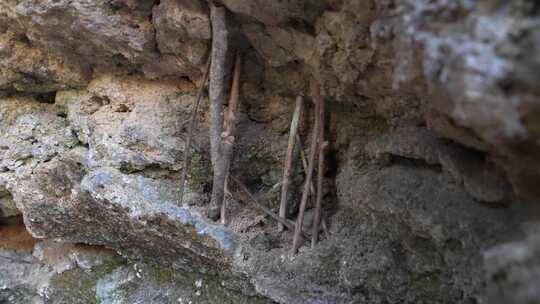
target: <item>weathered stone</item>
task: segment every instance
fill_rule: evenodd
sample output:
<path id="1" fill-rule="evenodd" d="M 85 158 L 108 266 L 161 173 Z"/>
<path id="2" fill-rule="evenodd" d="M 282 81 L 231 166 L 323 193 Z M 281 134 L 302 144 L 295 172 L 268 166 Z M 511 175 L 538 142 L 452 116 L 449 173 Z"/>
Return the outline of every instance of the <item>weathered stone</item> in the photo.
<path id="1" fill-rule="evenodd" d="M 47 161 L 53 158 L 59 154 L 64 153 L 78 144 L 78 141 L 74 135 L 65 118 L 58 116 L 53 105 L 36 102 L 33 98 L 15 97 L 6 98 L 0 99 L 0 129 L 2 133 L 0 140 L 0 172 L 12 172 L 23 171 L 39 163 Z"/>
<path id="2" fill-rule="evenodd" d="M 440 163 L 439 156 L 440 151 L 445 148 L 445 143 L 435 137 L 433 133 L 426 129 L 418 128 L 408 128 L 406 129 L 400 129 L 395 132 L 388 133 L 368 143 L 365 148 L 368 155 L 372 158 L 382 158 L 384 154 L 388 154 L 402 157 L 412 159 L 422 160 L 431 165 L 436 165 Z"/>
<path id="3" fill-rule="evenodd" d="M 65 109 L 69 120 L 81 141 L 90 146 L 89 166 L 113 166 L 128 171 L 136 171 L 152 166 L 178 170 L 185 144 L 182 138 L 189 115 L 188 110 L 194 97 L 192 84 L 181 81 L 157 81 L 149 82 L 137 77 L 117 78 L 106 75 L 94 80 L 85 91 L 76 92 L 72 91 L 58 93 L 57 106 Z M 202 136 L 197 136 L 195 143 L 200 150 L 207 146 L 207 140 Z M 200 124 L 196 134 L 205 132 L 205 126 Z"/>
<path id="4" fill-rule="evenodd" d="M 31 45 L 25 36 L 17 36 L 14 32 L 9 32 L 0 33 L 0 89 L 5 90 L 39 93 L 46 92 L 51 92 L 72 87 L 81 87 L 88 83 L 90 79 L 90 70 L 85 68 L 69 58 L 64 58 L 56 57 L 41 49 Z"/>
<path id="5" fill-rule="evenodd" d="M 458 184 L 463 184 L 467 192 L 479 201 L 495 203 L 506 202 L 511 198 L 511 187 L 483 154 L 470 149 L 466 149 L 447 141 L 437 138 L 433 132 L 423 128 L 404 128 L 381 136 L 367 143 L 365 149 L 368 156 L 374 159 L 384 160 L 385 156 L 397 156 L 403 158 L 423 161 L 430 165 L 440 166 L 452 176 Z"/>
<path id="6" fill-rule="evenodd" d="M 482 287 L 481 250 L 491 247 L 501 234 L 512 230 L 514 218 L 506 210 L 494 209 L 478 204 L 461 186 L 451 185 L 446 174 L 427 168 L 416 168 L 404 161 L 387 167 L 361 166 L 355 160 L 347 163 L 337 177 L 339 211 L 329 219 L 331 227 L 331 237 L 320 242 L 315 249 L 302 248 L 301 253 L 293 258 L 288 256 L 288 246 L 282 247 L 282 243 L 289 244 L 290 238 L 274 233 L 259 236 L 237 256 L 236 265 L 249 274 L 258 292 L 280 303 L 423 303 L 464 303 L 482 296 L 479 291 Z"/>
<path id="7" fill-rule="evenodd" d="M 304 11 L 304 0 L 267 1 L 263 0 L 246 1 L 240 0 L 225 0 L 221 1 L 226 5 L 228 9 L 238 14 L 252 17 L 261 22 L 270 25 L 277 25 L 285 22 L 293 18 L 302 18 Z"/>
<path id="8" fill-rule="evenodd" d="M 156 41 L 155 29 L 151 17 L 152 13 L 148 5 L 129 3 L 124 1 L 106 2 L 64 1 L 44 2 L 30 0 L 21 2 L 10 1 L 0 4 L 0 24 L 4 24 L 12 31 L 31 43 L 35 59 L 24 65 L 17 64 L 18 69 L 7 68 L 5 78 L 10 80 L 17 87 L 25 90 L 46 91 L 82 84 L 88 81 L 89 71 L 113 71 L 122 73 L 131 72 L 139 68 L 150 78 L 174 75 L 198 76 L 201 72 L 194 64 L 198 64 L 205 55 L 198 52 L 206 49 L 204 41 L 198 46 L 189 46 L 193 39 L 182 45 L 181 57 L 177 52 L 168 51 L 167 46 L 162 43 L 169 29 L 167 24 L 176 24 L 181 27 L 189 26 L 190 30 L 189 37 L 208 37 L 208 27 L 195 27 L 191 24 L 178 25 L 174 11 L 178 12 L 178 8 L 165 17 L 160 14 L 160 8 L 156 8 L 156 19 L 157 36 L 160 41 Z M 197 11 L 198 1 L 185 2 L 179 8 L 195 9 L 195 15 L 202 19 L 201 11 Z M 47 58 L 44 71 L 51 70 L 48 74 L 42 73 L 36 74 L 36 70 L 44 63 L 37 61 L 40 57 Z M 19 71 L 28 73 L 22 75 L 21 80 L 16 79 Z M 163 47 L 166 52 L 162 56 L 158 51 Z M 162 8 L 177 4 L 164 3 Z M 35 62 L 30 72 L 27 65 Z M 182 19 L 181 23 L 191 20 Z M 193 50 L 192 54 L 188 54 L 188 50 Z M 51 55 L 39 55 L 44 52 Z M 168 21 L 169 16 L 174 20 Z M 56 79 L 61 83 L 55 84 Z"/>
<path id="9" fill-rule="evenodd" d="M 540 290 L 537 283 L 540 279 L 540 240 L 537 235 L 532 235 L 522 240 L 497 246 L 484 253 L 484 265 L 486 272 L 487 279 L 489 283 L 487 293 L 489 303 L 499 304 L 506 303 L 538 303 L 540 296 Z"/>
<path id="10" fill-rule="evenodd" d="M 159 5 L 154 8 L 153 15 L 153 23 L 156 29 L 156 38 L 159 50 L 162 55 L 176 56 L 189 63 L 195 66 L 202 65 L 209 49 L 209 41 L 211 38 L 211 31 L 208 11 L 199 0 L 169 0 L 165 1 L 161 1 Z"/>
<path id="11" fill-rule="evenodd" d="M 13 199 L 13 198 L 9 192 L 4 188 L 3 189 L 2 182 L 0 178 L 0 222 L 5 219 L 8 218 L 21 215 L 20 211 L 17 208 Z"/>
<path id="12" fill-rule="evenodd" d="M 405 26 L 408 30 L 423 47 L 424 52 L 420 55 L 423 59 L 426 77 L 433 91 L 437 92 L 431 105 L 441 115 L 449 117 L 456 125 L 469 129 L 475 136 L 491 146 L 491 151 L 498 156 L 496 160 L 506 171 L 515 189 L 520 195 L 531 198 L 538 196 L 538 183 L 540 175 L 538 167 L 540 151 L 538 144 L 538 135 L 532 122 L 538 120 L 537 109 L 540 104 L 534 79 L 538 79 L 538 50 L 540 46 L 538 35 L 538 15 L 517 4 L 524 1 L 511 1 L 490 6 L 476 1 L 469 2 L 459 1 L 448 3 L 442 1 L 435 3 L 433 7 L 427 6 L 420 1 L 407 1 L 409 6 L 404 17 Z M 445 11 L 445 18 L 436 24 L 432 21 L 438 11 Z M 466 145 L 472 141 L 464 141 Z M 444 127 L 439 130 L 445 132 Z"/>
<path id="13" fill-rule="evenodd" d="M 391 303 L 395 301 L 419 302 L 464 303 L 469 299 L 481 297 L 480 289 L 483 283 L 481 276 L 481 251 L 493 245 L 499 236 L 512 230 L 514 216 L 510 213 L 480 205 L 460 186 L 451 185 L 446 174 L 428 168 L 411 170 L 406 159 L 379 170 L 369 166 L 358 167 L 354 162 L 344 167 L 337 178 L 338 196 L 343 208 L 339 219 L 332 222 L 345 224 L 338 235 L 349 236 L 357 231 L 359 238 L 342 240 L 340 244 L 349 244 L 359 251 L 341 260 L 349 288 L 364 290 L 369 302 L 387 301 Z M 363 223 L 358 226 L 351 224 L 357 221 Z"/>
<path id="14" fill-rule="evenodd" d="M 298 61 L 311 62 L 315 51 L 314 47 L 315 41 L 314 37 L 306 33 L 297 30 L 293 28 L 267 27 L 257 24 L 244 25 L 242 29 L 253 47 L 257 50 L 270 66 L 275 67 L 283 66 L 293 61 Z"/>
<path id="15" fill-rule="evenodd" d="M 134 256 L 149 255 L 159 247 L 160 255 L 190 270 L 195 260 L 204 267 L 219 268 L 226 266 L 228 257 L 234 252 L 236 246 L 234 237 L 227 229 L 210 224 L 195 211 L 177 206 L 179 196 L 178 190 L 173 181 L 155 180 L 137 175 L 127 175 L 111 168 L 104 168 L 92 171 L 85 175 L 85 170 L 73 161 L 56 159 L 37 168 L 30 178 L 19 182 L 13 192 L 19 208 L 25 216 L 25 223 L 34 236 L 40 238 L 58 238 L 66 241 L 105 245 Z"/>
<path id="16" fill-rule="evenodd" d="M 497 172 L 489 163 L 482 154 L 455 146 L 451 146 L 445 151 L 439 154 L 439 159 L 442 166 L 446 170 L 458 181 L 463 183 L 465 188 L 472 196 L 480 201 L 487 202 L 502 202 L 508 199 L 512 193 L 510 185 L 503 179 L 500 172 Z"/>
<path id="17" fill-rule="evenodd" d="M 271 303 L 269 301 L 254 295 L 246 296 L 240 290 L 230 287 L 234 284 L 223 284 L 226 280 L 230 281 L 235 280 L 221 275 L 212 275 L 183 271 L 154 263 L 136 262 L 129 262 L 121 258 L 112 251 L 101 247 L 71 244 L 63 244 L 50 241 L 36 241 L 26 231 L 22 224 L 12 226 L 2 226 L 0 233 L 0 302 L 5 303 L 23 304 L 30 303 L 36 304 L 55 303 L 116 303 L 120 304 L 139 303 L 203 303 L 213 304 L 224 303 Z"/>

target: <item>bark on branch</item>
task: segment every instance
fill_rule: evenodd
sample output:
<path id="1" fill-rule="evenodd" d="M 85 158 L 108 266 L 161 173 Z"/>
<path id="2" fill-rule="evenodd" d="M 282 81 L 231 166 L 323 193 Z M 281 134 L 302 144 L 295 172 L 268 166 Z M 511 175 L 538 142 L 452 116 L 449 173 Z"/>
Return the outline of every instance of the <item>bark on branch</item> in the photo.
<path id="1" fill-rule="evenodd" d="M 299 123 L 301 115 L 303 103 L 303 99 L 300 95 L 297 99 L 294 112 L 291 124 L 287 151 L 281 191 L 281 199 L 280 203 L 279 216 L 283 218 L 287 218 L 288 193 L 288 189 L 290 185 L 290 177 L 292 170 L 294 154 L 295 140 L 297 135 Z M 279 223 L 278 226 L 279 231 L 283 231 L 284 227 L 282 223 Z"/>
<path id="2" fill-rule="evenodd" d="M 303 166 L 304 172 L 307 172 L 308 168 L 308 163 L 303 146 L 302 140 L 299 134 L 297 134 L 296 139 L 297 144 L 300 152 L 301 160 Z M 329 231 L 328 226 L 325 219 L 322 214 L 322 210 L 321 213 L 321 222 L 324 234 L 327 239 L 331 237 Z M 312 181 L 310 188 L 310 192 L 313 198 L 314 197 L 316 196 L 315 188 Z"/>
<path id="3" fill-rule="evenodd" d="M 325 140 L 325 124 L 324 126 L 325 118 L 325 107 L 324 100 L 320 95 L 319 97 L 321 100 L 318 101 L 319 107 L 319 113 L 318 111 L 319 120 L 318 150 L 319 154 L 318 159 L 318 170 L 317 187 L 316 200 L 315 211 L 312 229 L 312 235 L 311 246 L 314 247 L 318 240 L 320 217 L 321 219 L 321 214 L 323 191 L 324 167 L 325 154 L 325 150 L 328 144 Z"/>
<path id="4" fill-rule="evenodd" d="M 226 96 L 225 82 L 226 80 L 226 71 L 228 48 L 228 33 L 226 21 L 226 9 L 222 6 L 216 5 L 210 1 L 212 30 L 213 32 L 209 86 L 210 108 L 210 117 L 211 121 L 210 132 L 211 158 L 214 170 L 213 179 L 213 186 L 210 207 L 210 217 L 215 218 L 220 212 L 212 212 L 217 209 L 222 205 L 224 198 L 224 181 L 226 177 L 226 163 L 223 159 L 223 150 L 222 137 L 224 122 L 224 104 Z"/>
<path id="5" fill-rule="evenodd" d="M 211 56 L 211 62 L 209 84 L 210 114 L 211 122 L 210 130 L 211 160 L 214 165 L 219 155 L 219 150 L 221 139 L 221 134 L 223 131 L 223 107 L 226 94 L 225 84 L 226 74 L 226 62 L 228 50 L 228 31 L 226 25 L 226 11 L 224 7 L 214 5 L 212 1 L 210 4 L 212 29 L 213 33 Z"/>
<path id="6" fill-rule="evenodd" d="M 230 96 L 228 111 L 225 121 L 225 130 L 222 136 L 222 141 L 221 145 L 222 155 L 220 155 L 221 160 L 216 163 L 221 167 L 217 169 L 225 171 L 223 180 L 218 180 L 219 186 L 223 185 L 223 194 L 219 194 L 223 196 L 226 188 L 230 170 L 230 166 L 233 156 L 233 149 L 236 138 L 237 115 L 239 104 L 240 79 L 241 69 L 241 56 L 237 52 L 235 61 L 233 81 Z M 221 207 L 221 222 L 224 226 L 227 222 L 226 207 L 226 200 L 222 198 Z"/>

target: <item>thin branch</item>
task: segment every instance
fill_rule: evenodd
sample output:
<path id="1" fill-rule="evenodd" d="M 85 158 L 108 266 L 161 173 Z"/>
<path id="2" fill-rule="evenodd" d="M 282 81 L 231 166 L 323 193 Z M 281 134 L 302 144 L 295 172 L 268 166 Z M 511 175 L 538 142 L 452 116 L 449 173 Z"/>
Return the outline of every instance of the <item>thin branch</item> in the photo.
<path id="1" fill-rule="evenodd" d="M 207 81 L 208 77 L 211 60 L 210 56 L 205 67 L 205 71 L 201 82 L 199 88 L 195 102 L 192 111 L 189 123 L 188 136 L 186 140 L 184 151 L 183 167 L 180 184 L 180 205 L 183 205 L 183 200 L 185 188 L 186 179 L 189 168 L 189 164 L 191 156 L 191 144 L 196 123 L 196 117 L 199 110 L 200 104 L 204 90 L 205 85 Z"/>
<path id="2" fill-rule="evenodd" d="M 296 139 L 301 158 L 304 171 L 306 173 L 308 169 L 308 165 L 307 160 L 303 146 L 302 140 L 299 134 L 297 134 Z M 323 230 L 324 233 L 326 238 L 330 238 L 330 234 L 329 231 L 328 226 L 324 217 L 321 216 L 321 222 Z M 315 197 L 316 193 L 315 192 L 315 188 L 312 181 L 310 187 L 310 191 L 312 196 Z"/>
<path id="3" fill-rule="evenodd" d="M 237 119 L 237 115 L 239 103 L 240 79 L 241 69 L 241 57 L 238 53 L 236 56 L 235 63 L 233 81 L 230 96 L 228 111 L 225 121 L 225 131 L 222 135 L 223 155 L 221 155 L 224 164 L 223 165 L 226 173 L 223 181 L 218 181 L 219 183 L 223 183 L 223 191 L 228 188 L 227 182 L 230 171 L 230 164 L 232 159 L 233 147 L 235 140 Z M 221 203 L 221 223 L 225 226 L 227 223 L 226 208 L 227 208 L 225 199 L 223 199 Z"/>
<path id="4" fill-rule="evenodd" d="M 301 228 L 303 224 L 304 216 L 305 211 L 309 194 L 311 182 L 313 175 L 317 146 L 317 139 L 319 131 L 320 120 L 319 115 L 315 115 L 315 125 L 313 129 L 311 146 L 310 151 L 308 167 L 306 174 L 306 178 L 302 195 L 299 212 L 295 228 L 293 239 L 293 245 L 291 250 L 291 254 L 296 254 L 300 245 L 300 240 Z M 315 86 L 315 96 L 314 98 L 316 102 L 316 113 L 318 113 L 320 105 L 321 98 L 320 97 L 320 85 L 317 83 Z"/>
<path id="5" fill-rule="evenodd" d="M 298 147 L 298 149 L 300 152 L 301 159 L 303 168 L 305 173 L 307 173 L 308 167 L 308 162 L 304 149 L 303 145 L 302 140 L 299 134 L 296 135 L 296 140 Z M 313 195 L 315 195 L 315 189 L 313 183 L 311 183 L 310 186 L 310 190 Z"/>
<path id="6" fill-rule="evenodd" d="M 289 220 L 283 218 L 275 214 L 272 210 L 260 203 L 241 181 L 232 175 L 230 178 L 238 185 L 239 189 L 245 193 L 253 204 L 273 219 L 279 223 L 280 223 L 285 227 L 292 231 L 296 230 L 295 229 L 295 223 Z M 309 240 L 309 236 L 304 232 L 302 231 L 301 235 L 304 239 Z"/>
<path id="7" fill-rule="evenodd" d="M 317 102 L 319 105 L 319 130 L 318 141 L 319 145 L 318 168 L 317 189 L 315 211 L 312 229 L 312 237 L 311 244 L 312 248 L 315 246 L 318 240 L 320 218 L 321 218 L 322 201 L 323 193 L 324 165 L 325 155 L 325 151 L 328 145 L 328 142 L 325 142 L 325 105 L 323 96 L 317 96 L 321 99 Z"/>
<path id="8" fill-rule="evenodd" d="M 279 216 L 283 218 L 287 218 L 288 190 L 290 183 L 290 176 L 292 171 L 293 157 L 294 152 L 295 140 L 298 131 L 298 127 L 301 115 L 303 103 L 303 98 L 300 96 L 298 96 L 296 102 L 295 108 L 290 128 L 289 138 L 287 151 L 284 171 L 281 192 L 281 199 L 280 203 Z M 278 226 L 279 231 L 283 231 L 284 227 L 280 222 Z"/>

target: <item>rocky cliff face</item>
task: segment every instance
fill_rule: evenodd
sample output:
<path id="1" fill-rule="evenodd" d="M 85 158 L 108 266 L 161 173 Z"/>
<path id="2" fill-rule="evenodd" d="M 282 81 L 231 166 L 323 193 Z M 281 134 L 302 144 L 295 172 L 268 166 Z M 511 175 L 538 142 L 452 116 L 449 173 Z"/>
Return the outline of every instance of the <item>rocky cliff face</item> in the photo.
<path id="1" fill-rule="evenodd" d="M 277 210 L 281 177 L 294 101 L 299 94 L 309 98 L 313 81 L 321 81 L 328 112 L 326 119 L 330 145 L 324 183 L 324 215 L 329 232 L 315 248 L 302 247 L 298 256 L 290 257 L 291 231 L 278 232 L 275 223 L 234 189 L 228 203 L 231 219 L 226 227 L 206 217 L 212 180 L 208 134 L 208 102 L 204 99 L 192 146 L 194 152 L 183 205 L 179 205 L 179 184 L 190 113 L 209 53 L 212 35 L 208 3 L 204 0 L 147 0 L 67 1 L 5 0 L 0 3 L 0 223 L 10 223 L 20 216 L 34 239 L 10 226 L 0 225 L 0 268 L 0 303 L 540 303 L 539 227 L 540 133 L 540 6 L 533 0 L 492 1 L 352 0 L 224 0 L 233 46 L 242 54 L 241 101 L 237 141 L 231 169 L 267 207 Z M 304 173 L 299 168 L 293 175 L 293 199 L 290 219 L 294 219 Z M 309 100 L 300 128 L 301 137 L 308 141 L 313 119 Z M 306 226 L 313 216 L 309 205 Z M 12 240 L 28 240 L 22 245 Z"/>

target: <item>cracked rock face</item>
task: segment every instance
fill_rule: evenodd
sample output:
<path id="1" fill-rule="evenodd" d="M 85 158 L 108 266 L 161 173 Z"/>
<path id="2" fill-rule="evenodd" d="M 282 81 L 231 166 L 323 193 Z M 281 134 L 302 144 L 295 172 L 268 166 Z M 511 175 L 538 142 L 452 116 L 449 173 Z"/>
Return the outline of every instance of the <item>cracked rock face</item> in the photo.
<path id="1" fill-rule="evenodd" d="M 539 6 L 532 0 L 493 1 L 347 0 L 224 0 L 233 45 L 241 50 L 243 61 L 238 128 L 231 170 L 263 204 L 277 212 L 289 126 L 297 95 L 306 96 L 299 132 L 305 147 L 309 147 L 314 118 L 311 92 L 315 80 L 320 81 L 327 106 L 326 128 L 330 144 L 323 181 L 323 212 L 329 231 L 313 249 L 304 243 L 298 256 L 290 257 L 291 232 L 277 232 L 275 223 L 250 204 L 246 194 L 230 184 L 228 202 L 229 226 L 219 225 L 206 217 L 212 178 L 208 138 L 208 100 L 204 95 L 194 132 L 184 205 L 180 205 L 179 183 L 191 109 L 210 50 L 212 34 L 207 0 L 109 0 L 105 1 L 29 0 L 5 0 L 0 3 L 0 226 L 23 218 L 26 229 L 41 242 L 30 239 L 22 251 L 0 248 L 13 264 L 0 261 L 0 300 L 16 303 L 134 303 L 138 301 L 157 303 L 272 303 L 536 303 L 539 287 L 533 285 L 538 267 L 537 232 L 540 170 L 539 129 Z M 89 257 L 71 243 L 107 246 L 130 260 L 110 263 Z M 305 173 L 299 166 L 293 170 L 289 219 L 294 221 Z M 306 230 L 313 217 L 313 203 L 308 203 Z"/>

